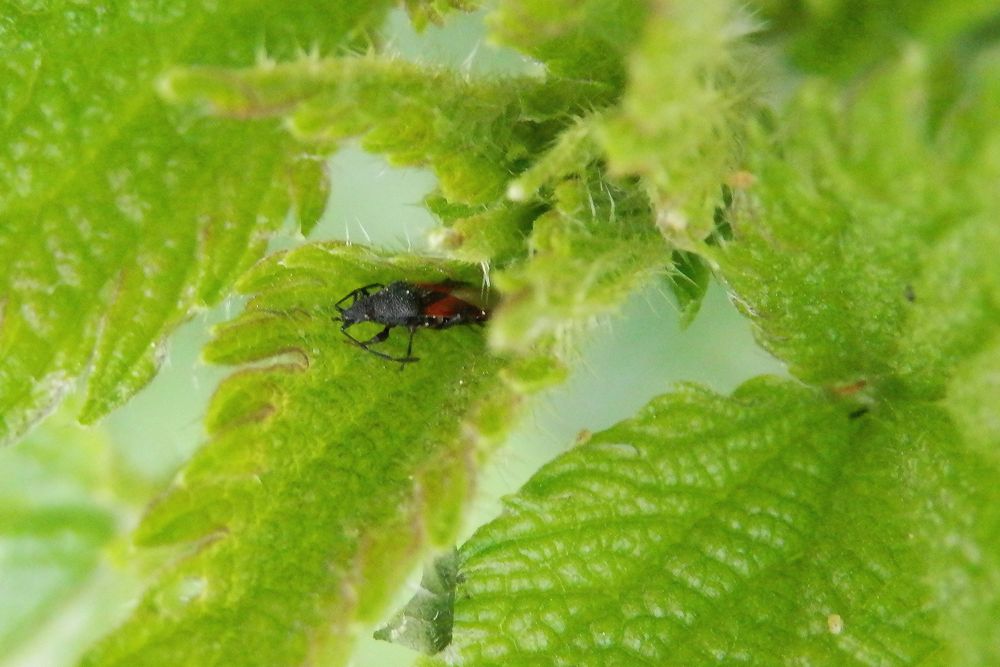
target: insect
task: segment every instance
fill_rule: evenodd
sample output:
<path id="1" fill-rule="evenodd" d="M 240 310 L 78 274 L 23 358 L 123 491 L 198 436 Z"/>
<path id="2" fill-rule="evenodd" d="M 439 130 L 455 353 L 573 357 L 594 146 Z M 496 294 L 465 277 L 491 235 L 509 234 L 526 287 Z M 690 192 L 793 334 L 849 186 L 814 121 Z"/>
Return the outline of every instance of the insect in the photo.
<path id="1" fill-rule="evenodd" d="M 333 319 L 342 323 L 341 332 L 353 343 L 376 356 L 405 364 L 418 361 L 418 357 L 412 357 L 413 336 L 418 328 L 443 329 L 459 325 L 484 323 L 489 317 L 488 311 L 455 295 L 455 290 L 468 285 L 456 281 L 447 281 L 439 283 L 412 283 L 404 281 L 397 281 L 389 284 L 373 283 L 353 290 L 337 302 L 334 306 L 341 315 Z M 396 357 L 372 348 L 372 346 L 386 341 L 393 327 L 406 327 L 409 331 L 409 339 L 405 356 Z M 383 329 L 367 340 L 358 340 L 347 329 L 360 322 L 371 322 L 383 325 Z"/>

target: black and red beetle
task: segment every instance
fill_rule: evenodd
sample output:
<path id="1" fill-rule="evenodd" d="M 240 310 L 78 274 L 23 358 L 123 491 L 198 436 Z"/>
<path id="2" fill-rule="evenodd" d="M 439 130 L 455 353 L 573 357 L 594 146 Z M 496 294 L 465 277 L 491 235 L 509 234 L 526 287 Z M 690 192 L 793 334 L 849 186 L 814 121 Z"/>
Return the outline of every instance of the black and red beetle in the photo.
<path id="1" fill-rule="evenodd" d="M 435 283 L 412 283 L 405 281 L 396 281 L 389 284 L 373 283 L 353 290 L 335 304 L 340 316 L 333 319 L 342 323 L 341 332 L 353 343 L 374 355 L 404 364 L 419 361 L 418 357 L 412 357 L 413 335 L 418 328 L 444 329 L 454 326 L 469 324 L 483 324 L 489 317 L 489 311 L 457 296 L 454 292 L 459 288 L 468 288 L 467 284 L 454 281 Z M 395 357 L 370 347 L 386 341 L 393 327 L 406 327 L 410 333 L 405 356 Z M 383 326 L 383 330 L 366 340 L 358 340 L 348 330 L 351 326 L 363 322 L 372 322 Z M 350 300 L 350 305 L 343 305 Z"/>

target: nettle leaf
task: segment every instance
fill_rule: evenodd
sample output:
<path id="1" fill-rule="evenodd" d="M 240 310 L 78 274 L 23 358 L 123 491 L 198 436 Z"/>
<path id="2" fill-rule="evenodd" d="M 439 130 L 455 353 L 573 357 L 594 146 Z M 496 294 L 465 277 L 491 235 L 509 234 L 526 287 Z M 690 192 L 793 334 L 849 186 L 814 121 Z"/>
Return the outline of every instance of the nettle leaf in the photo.
<path id="1" fill-rule="evenodd" d="M 364 149 L 385 154 L 394 165 L 429 165 L 438 177 L 441 193 L 454 204 L 486 205 L 503 195 L 510 175 L 521 170 L 527 159 L 546 145 L 568 115 L 607 98 L 606 86 L 584 82 L 544 82 L 524 76 L 493 80 L 470 80 L 460 73 L 373 56 L 332 59 L 305 58 L 292 62 L 241 70 L 197 67 L 175 70 L 162 80 L 162 91 L 171 101 L 198 104 L 211 113 L 236 117 L 283 116 L 290 131 L 304 141 L 329 143 L 360 135 Z"/>
<path id="2" fill-rule="evenodd" d="M 963 0 L 945 3 L 890 0 L 874 3 L 859 3 L 848 0 L 833 0 L 817 4 L 797 4 L 771 0 L 758 0 L 752 4 L 763 19 L 762 24 L 771 36 L 783 38 L 786 55 L 801 69 L 846 79 L 887 58 L 908 43 L 916 40 L 944 51 L 963 51 L 978 41 L 989 41 L 989 21 L 995 18 L 996 7 L 992 3 L 979 0 Z"/>
<path id="3" fill-rule="evenodd" d="M 949 124 L 949 130 L 933 136 L 927 126 L 926 68 L 919 52 L 914 52 L 846 98 L 824 84 L 808 84 L 783 118 L 779 141 L 757 151 L 750 167 L 757 183 L 741 195 L 728 220 L 735 238 L 717 254 L 724 276 L 757 326 L 761 342 L 790 365 L 790 370 L 802 380 L 835 388 L 865 388 L 869 396 L 941 397 L 952 366 L 994 338 L 1000 318 L 1000 271 L 990 255 L 1000 241 L 995 223 L 999 211 L 994 193 L 998 165 L 987 157 L 1000 143 L 993 112 L 999 96 L 982 94 L 965 117 L 971 122 Z"/>
<path id="4" fill-rule="evenodd" d="M 667 283 L 677 301 L 681 316 L 680 320 L 682 327 L 691 323 L 696 316 L 711 281 L 711 271 L 705 260 L 701 256 L 682 250 L 675 250 L 672 255 L 673 271 L 667 276 Z"/>
<path id="5" fill-rule="evenodd" d="M 142 387 L 155 373 L 165 335 L 194 310 L 219 300 L 235 277 L 261 255 L 269 233 L 278 227 L 308 181 L 311 194 L 323 167 L 268 123 L 241 126 L 203 118 L 180 117 L 157 98 L 154 82 L 167 67 L 192 61 L 220 65 L 252 62 L 257 53 L 288 57 L 304 46 L 329 49 L 379 20 L 385 4 L 356 1 L 312 7 L 247 1 L 225 4 L 225 8 L 174 0 L 149 9 L 122 2 L 95 6 L 57 2 L 8 3 L 3 13 L 0 115 L 3 141 L 0 156 L 0 314 L 0 440 L 10 441 L 53 407 L 81 375 L 89 374 L 82 420 L 94 421 Z M 315 217 L 317 206 L 298 201 L 298 214 Z"/>
<path id="6" fill-rule="evenodd" d="M 529 262 L 499 275 L 498 284 L 519 291 L 496 319 L 493 340 L 499 346 L 512 349 L 536 347 L 540 339 L 613 309 L 624 297 L 653 274 L 671 272 L 675 292 L 688 320 L 696 314 L 708 277 L 707 266 L 689 252 L 672 263 L 667 245 L 652 238 L 656 228 L 675 245 L 697 250 L 713 229 L 721 184 L 737 173 L 739 149 L 752 99 L 752 52 L 739 41 L 753 26 L 732 3 L 649 3 L 651 11 L 645 24 L 646 3 L 631 3 L 626 22 L 613 37 L 575 33 L 604 13 L 622 10 L 613 2 L 574 3 L 575 9 L 557 3 L 503 2 L 493 19 L 498 38 L 547 61 L 554 75 L 601 78 L 605 70 L 587 73 L 571 69 L 576 58 L 584 59 L 595 48 L 612 72 L 605 78 L 622 83 L 627 64 L 628 86 L 618 104 L 581 117 L 563 132 L 533 164 L 508 186 L 508 197 L 515 201 L 538 199 L 549 202 L 556 211 L 538 219 L 528 245 L 534 253 Z M 640 180 L 588 175 L 582 179 L 591 191 L 597 179 L 625 191 L 630 207 L 591 205 L 589 216 L 581 216 L 579 207 L 559 201 L 563 191 L 577 187 L 563 182 L 566 178 L 577 181 L 590 165 L 605 166 L 610 173 L 640 176 Z M 600 192 L 586 195 L 592 201 L 607 199 Z M 640 212 L 634 220 L 621 213 L 622 209 Z M 569 54 L 564 61 L 557 54 L 564 50 Z M 538 30 L 537 20 L 550 29 Z"/>
<path id="7" fill-rule="evenodd" d="M 102 550 L 118 535 L 124 514 L 134 509 L 123 499 L 129 492 L 127 480 L 121 479 L 104 436 L 68 425 L 69 420 L 57 415 L 16 447 L 0 450 L 0 655 L 5 658 L 36 636 L 47 620 L 83 588 L 97 567 Z"/>
<path id="8" fill-rule="evenodd" d="M 477 430 L 494 437 L 506 427 L 496 420 L 510 397 L 496 389 L 499 361 L 486 351 L 483 332 L 471 327 L 418 331 L 413 351 L 422 361 L 401 367 L 349 344 L 331 317 L 337 314 L 333 304 L 352 289 L 375 282 L 463 280 L 478 284 L 478 268 L 408 256 L 385 258 L 357 246 L 311 245 L 269 257 L 242 277 L 239 289 L 253 295 L 244 314 L 221 327 L 205 352 L 213 363 L 252 364 L 222 383 L 206 416 L 211 441 L 193 457 L 169 491 L 155 503 L 139 529 L 137 540 L 145 546 L 186 543 L 186 549 L 153 585 L 131 618 L 88 657 L 90 665 L 181 664 L 285 665 L 306 663 L 344 664 L 358 624 L 376 621 L 385 603 L 427 546 L 453 542 L 462 506 L 470 494 L 478 453 Z M 381 350 L 402 355 L 407 335 L 397 330 Z M 360 339 L 378 332 L 376 325 L 360 325 L 351 332 Z M 483 411 L 478 421 L 464 421 L 476 409 Z"/>
<path id="9" fill-rule="evenodd" d="M 586 168 L 601 157 L 600 147 L 594 135 L 597 118 L 594 114 L 589 114 L 576 121 L 574 125 L 562 131 L 553 143 L 545 152 L 536 158 L 529 168 L 509 184 L 506 195 L 508 199 L 518 202 L 538 197 L 540 189 L 558 182 L 568 175 L 579 175 L 586 172 Z"/>
<path id="10" fill-rule="evenodd" d="M 494 205 L 475 207 L 454 204 L 439 196 L 433 196 L 424 201 L 428 208 L 441 220 L 442 226 L 431 235 L 431 243 L 436 247 L 447 251 L 451 256 L 462 261 L 490 266 L 502 267 L 524 258 L 527 242 L 536 219 L 546 210 L 545 205 L 539 202 L 529 202 L 523 203 L 504 201 Z"/>
<path id="11" fill-rule="evenodd" d="M 961 194 L 972 197 L 971 220 L 936 239 L 928 265 L 906 295 L 911 300 L 913 325 L 902 350 L 906 359 L 936 386 L 940 365 L 954 361 L 958 364 L 949 375 L 944 400 L 969 445 L 995 460 L 1000 456 L 1000 421 L 996 407 L 1000 391 L 1000 286 L 1000 271 L 995 260 L 995 249 L 1000 246 L 996 221 L 995 185 L 1000 173 L 1000 133 L 996 128 L 996 110 L 1000 104 L 1000 62 L 995 57 L 982 71 L 984 81 L 973 104 L 964 104 L 953 123 L 962 130 L 953 134 L 964 141 L 956 156 L 967 164 L 966 185 Z"/>
<path id="12" fill-rule="evenodd" d="M 603 82 L 620 92 L 626 80 L 625 58 L 641 31 L 649 10 L 647 2 L 630 0 L 502 0 L 488 19 L 493 39 L 521 51 L 546 65 L 551 77 L 586 82 Z"/>
<path id="13" fill-rule="evenodd" d="M 760 59 L 744 38 L 757 27 L 742 11 L 740 3 L 654 0 L 652 15 L 629 58 L 629 84 L 619 107 L 605 117 L 597 128 L 613 174 L 640 174 L 657 211 L 656 226 L 675 243 L 693 251 L 712 230 L 714 211 L 719 202 L 720 184 L 730 179 L 740 164 L 740 150 L 748 119 L 752 117 Z"/>
<path id="14" fill-rule="evenodd" d="M 565 180 L 554 189 L 552 209 L 535 220 L 529 243 L 531 260 L 511 267 L 496 276 L 497 285 L 507 296 L 489 331 L 494 347 L 529 353 L 540 343 L 550 343 L 571 327 L 596 315 L 614 311 L 633 290 L 664 269 L 670 260 L 670 248 L 654 227 L 648 201 L 640 190 L 627 183 L 608 182 L 594 171 L 580 178 Z"/>
<path id="15" fill-rule="evenodd" d="M 459 551 L 453 642 L 432 664 L 692 665 L 734 661 L 779 664 L 988 664 L 1000 659 L 994 620 L 1000 605 L 1000 525 L 994 467 L 963 450 L 947 415 L 938 408 L 919 404 L 859 420 L 815 390 L 773 379 L 756 379 L 726 398 L 690 385 L 655 399 L 635 416 L 601 433 L 544 467 L 507 502 L 502 516 L 479 530 Z"/>
<path id="16" fill-rule="evenodd" d="M 988 346 L 959 365 L 952 377 L 948 387 L 945 402 L 969 445 L 993 460 L 1000 462 L 1000 413 L 997 409 L 997 399 L 1000 395 L 1000 336 L 994 336 Z"/>

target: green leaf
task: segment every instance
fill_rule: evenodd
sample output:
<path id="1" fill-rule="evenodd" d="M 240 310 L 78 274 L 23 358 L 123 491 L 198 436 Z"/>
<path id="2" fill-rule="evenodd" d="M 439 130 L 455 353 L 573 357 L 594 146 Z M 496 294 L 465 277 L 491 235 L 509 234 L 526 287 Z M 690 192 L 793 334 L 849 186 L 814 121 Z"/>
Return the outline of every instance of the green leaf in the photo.
<path id="1" fill-rule="evenodd" d="M 691 665 L 743 661 L 759 664 L 991 664 L 1000 659 L 995 622 L 1000 605 L 1000 518 L 993 466 L 962 449 L 948 416 L 936 407 L 917 404 L 856 419 L 817 392 L 783 381 L 759 378 L 743 386 L 729 399 L 689 385 L 653 400 L 637 416 L 599 434 L 546 466 L 508 501 L 503 515 L 480 529 L 460 550 L 453 642 L 434 665 Z"/>
<path id="2" fill-rule="evenodd" d="M 752 53 L 739 39 L 753 27 L 732 3 L 650 3 L 653 10 L 642 30 L 627 20 L 617 47 L 634 49 L 628 60 L 629 84 L 619 105 L 581 117 L 563 132 L 532 165 L 509 184 L 507 195 L 514 201 L 536 199 L 549 203 L 555 210 L 537 219 L 529 242 L 530 260 L 498 275 L 497 284 L 511 293 L 510 304 L 499 312 L 491 333 L 493 343 L 502 349 L 537 350 L 539 341 L 562 339 L 562 333 L 593 317 L 613 310 L 631 291 L 671 265 L 669 245 L 654 238 L 657 229 L 673 244 L 702 251 L 702 242 L 713 230 L 721 183 L 733 179 L 752 97 Z M 541 40 L 549 57 L 553 51 L 575 52 L 568 44 L 545 35 L 568 33 L 616 3 L 580 3 L 576 10 L 547 3 L 503 3 L 495 20 L 513 32 L 516 24 L 526 33 L 510 40 L 515 47 Z M 691 253 L 675 256 L 671 282 L 688 320 L 695 316 L 708 279 L 708 268 Z M 543 14 L 551 30 L 542 32 L 524 18 L 529 11 Z M 602 46 L 604 61 L 624 65 L 623 51 Z M 600 172 L 604 155 L 610 173 L 640 176 L 641 180 L 612 178 Z M 589 213 L 580 205 L 579 182 L 583 181 Z M 586 37 L 576 37 L 581 52 L 591 48 Z"/>
<path id="3" fill-rule="evenodd" d="M 552 186 L 568 175 L 584 175 L 588 167 L 600 157 L 600 148 L 594 136 L 594 127 L 598 119 L 592 115 L 581 118 L 572 126 L 562 131 L 546 152 L 538 157 L 528 169 L 508 185 L 507 196 L 511 201 L 522 201 L 536 197 L 543 186 Z"/>
<path id="4" fill-rule="evenodd" d="M 988 346 L 959 365 L 952 377 L 944 401 L 959 427 L 965 440 L 973 448 L 996 462 L 1000 462 L 1000 412 L 996 409 L 997 399 L 1000 395 L 1000 334 L 994 336 Z"/>
<path id="5" fill-rule="evenodd" d="M 503 202 L 498 205 L 483 207 L 476 207 L 471 210 L 459 211 L 462 206 L 446 205 L 449 210 L 445 212 L 443 207 L 435 211 L 432 203 L 428 207 L 443 219 L 444 225 L 431 236 L 433 246 L 446 250 L 453 257 L 465 262 L 502 267 L 523 258 L 527 241 L 535 221 L 545 210 L 544 206 L 536 202 L 521 204 L 513 202 Z"/>
<path id="6" fill-rule="evenodd" d="M 598 172 L 591 171 L 579 179 L 566 179 L 554 189 L 552 209 L 535 220 L 529 243 L 530 260 L 510 267 L 496 276 L 496 283 L 507 296 L 490 327 L 491 342 L 496 348 L 528 354 L 548 349 L 565 334 L 589 319 L 615 311 L 630 293 L 648 281 L 670 261 L 670 249 L 653 225 L 648 202 L 643 193 L 629 184 L 605 181 Z"/>
<path id="7" fill-rule="evenodd" d="M 130 506 L 121 500 L 122 482 L 104 437 L 96 433 L 87 433 L 68 425 L 68 420 L 52 418 L 17 447 L 0 450 L 0 657 L 5 658 L 38 635 L 45 622 L 85 586 L 97 567 L 102 551 L 118 533 L 118 526 Z"/>
<path id="8" fill-rule="evenodd" d="M 386 155 L 394 165 L 429 165 L 438 177 L 441 191 L 448 200 L 462 204 L 483 205 L 497 200 L 504 192 L 510 175 L 522 170 L 524 161 L 551 139 L 565 116 L 607 98 L 601 86 L 584 82 L 541 82 L 528 76 L 479 82 L 453 72 L 377 57 L 321 59 L 306 57 L 293 62 L 241 70 L 197 67 L 173 70 L 160 82 L 164 94 L 173 102 L 195 104 L 214 114 L 238 117 L 283 116 L 290 131 L 302 141 L 330 143 L 360 135 L 364 149 Z"/>
<path id="9" fill-rule="evenodd" d="M 816 3 L 793 3 L 759 0 L 753 4 L 758 9 L 770 36 L 779 38 L 788 57 L 801 69 L 846 80 L 881 61 L 888 60 L 914 40 L 941 50 L 951 49 L 963 50 L 992 33 L 989 20 L 996 18 L 996 5 L 986 0 L 963 0 L 956 2 L 913 2 L 906 0 L 892 0 L 872 3 L 854 2 L 850 0 L 828 0 Z"/>
<path id="10" fill-rule="evenodd" d="M 148 8 L 123 3 L 5 2 L 0 47 L 5 56 L 0 64 L 0 145 L 0 258 L 0 441 L 11 441 L 56 404 L 82 374 L 88 377 L 82 420 L 94 421 L 142 387 L 155 373 L 165 335 L 196 310 L 221 299 L 235 277 L 261 255 L 268 237 L 283 221 L 291 199 L 299 198 L 298 214 L 313 217 L 318 209 L 297 196 L 298 149 L 269 123 L 242 126 L 173 113 L 157 96 L 154 83 L 166 68 L 191 61 L 223 65 L 253 62 L 256 53 L 288 58 L 301 47 L 332 48 L 378 21 L 385 4 L 358 0 L 315 7 L 245 0 L 218 6 L 172 0 Z"/>
<path id="11" fill-rule="evenodd" d="M 617 92 L 621 91 L 625 81 L 625 57 L 639 35 L 648 12 L 647 1 L 622 0 L 501 0 L 488 19 L 493 39 L 521 51 L 545 64 L 553 77 L 584 82 L 601 82 Z"/>
<path id="12" fill-rule="evenodd" d="M 701 257 L 695 254 L 680 250 L 675 250 L 672 255 L 674 270 L 668 277 L 668 284 L 677 302 L 681 312 L 681 323 L 684 327 L 691 322 L 697 314 L 710 283 L 711 273 L 709 268 Z"/>
<path id="13" fill-rule="evenodd" d="M 915 50 L 905 58 L 847 96 L 820 81 L 806 85 L 783 118 L 779 139 L 755 139 L 756 152 L 750 166 L 756 184 L 738 197 L 728 215 L 734 239 L 717 254 L 724 277 L 758 327 L 760 340 L 802 380 L 836 389 L 864 387 L 869 396 L 941 397 L 953 366 L 994 338 L 1000 318 L 1000 270 L 992 255 L 1000 240 L 995 222 L 1000 212 L 994 192 L 1000 168 L 991 154 L 1000 143 L 994 112 L 1000 95 L 988 91 L 972 97 L 948 123 L 949 131 L 934 135 L 928 128 L 925 59 Z"/>
<path id="14" fill-rule="evenodd" d="M 657 212 L 656 226 L 673 241 L 693 251 L 711 231 L 720 186 L 738 167 L 747 121 L 754 113 L 756 80 L 760 57 L 743 39 L 757 28 L 736 2 L 714 2 L 654 0 L 652 15 L 629 58 L 629 84 L 619 108 L 608 114 L 598 129 L 612 173 L 641 175 Z"/>
<path id="15" fill-rule="evenodd" d="M 486 352 L 483 332 L 473 327 L 418 331 L 413 351 L 422 360 L 403 368 L 349 344 L 333 320 L 335 302 L 358 286 L 402 278 L 415 281 L 479 280 L 478 268 L 405 256 L 389 259 L 357 246 L 311 245 L 267 258 L 242 278 L 239 289 L 254 294 L 244 314 L 221 327 L 205 353 L 213 363 L 252 364 L 224 381 L 210 405 L 206 424 L 212 440 L 199 451 L 141 524 L 137 538 L 143 545 L 188 544 L 180 558 L 154 584 L 131 618 L 88 657 L 90 665 L 185 664 L 287 665 L 304 663 L 344 664 L 358 624 L 376 621 L 385 603 L 427 546 L 452 544 L 463 504 L 471 492 L 481 430 L 488 439 L 498 434 L 491 415 L 510 398 L 496 387 L 499 362 Z M 382 349 L 400 355 L 406 346 L 406 332 L 395 331 Z M 358 325 L 351 333 L 364 338 L 379 330 L 373 325 Z"/>

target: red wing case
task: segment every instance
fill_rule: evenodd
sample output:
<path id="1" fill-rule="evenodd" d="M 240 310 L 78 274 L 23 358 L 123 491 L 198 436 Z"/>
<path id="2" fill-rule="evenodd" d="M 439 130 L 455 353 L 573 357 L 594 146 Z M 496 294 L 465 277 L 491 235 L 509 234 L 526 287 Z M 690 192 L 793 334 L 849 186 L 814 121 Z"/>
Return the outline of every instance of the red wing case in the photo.
<path id="1" fill-rule="evenodd" d="M 422 311 L 425 316 L 447 319 L 457 318 L 463 322 L 485 322 L 490 315 L 487 310 L 470 300 L 457 296 L 455 291 L 460 291 L 464 297 L 467 292 L 471 292 L 470 286 L 465 283 L 449 281 L 444 283 L 428 284 L 417 284 L 427 292 L 422 301 Z"/>

